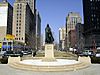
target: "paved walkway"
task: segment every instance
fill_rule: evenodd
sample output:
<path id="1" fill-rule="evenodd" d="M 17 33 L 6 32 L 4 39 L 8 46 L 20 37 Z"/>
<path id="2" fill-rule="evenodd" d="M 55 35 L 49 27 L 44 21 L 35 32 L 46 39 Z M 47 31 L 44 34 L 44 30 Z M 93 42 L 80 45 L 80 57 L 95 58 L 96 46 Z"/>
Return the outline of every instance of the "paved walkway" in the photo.
<path id="1" fill-rule="evenodd" d="M 100 64 L 93 64 L 89 67 L 88 68 L 76 71 L 64 72 L 39 72 L 27 71 L 15 69 L 10 67 L 6 64 L 0 64 L 0 75 L 100 75 Z"/>

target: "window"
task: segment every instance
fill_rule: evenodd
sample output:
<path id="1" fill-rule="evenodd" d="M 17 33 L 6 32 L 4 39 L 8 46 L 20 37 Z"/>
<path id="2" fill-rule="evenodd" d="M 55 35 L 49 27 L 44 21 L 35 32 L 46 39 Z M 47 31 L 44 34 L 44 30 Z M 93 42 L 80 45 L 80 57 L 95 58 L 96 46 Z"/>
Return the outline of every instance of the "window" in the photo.
<path id="1" fill-rule="evenodd" d="M 18 21 L 21 22 L 21 20 Z"/>
<path id="2" fill-rule="evenodd" d="M 21 29 L 21 27 L 18 28 Z"/>
<path id="3" fill-rule="evenodd" d="M 16 32 L 17 34 L 18 30 L 16 30 Z"/>
<path id="4" fill-rule="evenodd" d="M 18 22 L 16 25 L 18 26 Z"/>
<path id="5" fill-rule="evenodd" d="M 18 20 L 17 21 L 18 23 Z"/>
<path id="6" fill-rule="evenodd" d="M 18 17 L 18 14 L 17 15 Z"/>
<path id="7" fill-rule="evenodd" d="M 15 28 L 18 29 L 18 27 Z"/>
<path id="8" fill-rule="evenodd" d="M 19 6 L 19 4 L 16 5 Z"/>
<path id="9" fill-rule="evenodd" d="M 19 23 L 19 26 L 21 26 L 21 23 Z"/>
<path id="10" fill-rule="evenodd" d="M 20 10 L 22 8 L 20 5 Z"/>
<path id="11" fill-rule="evenodd" d="M 18 34 L 15 35 L 18 36 Z"/>
<path id="12" fill-rule="evenodd" d="M 15 38 L 15 40 L 18 40 L 18 38 Z"/>
<path id="13" fill-rule="evenodd" d="M 23 36 L 22 39 L 23 41 Z"/>

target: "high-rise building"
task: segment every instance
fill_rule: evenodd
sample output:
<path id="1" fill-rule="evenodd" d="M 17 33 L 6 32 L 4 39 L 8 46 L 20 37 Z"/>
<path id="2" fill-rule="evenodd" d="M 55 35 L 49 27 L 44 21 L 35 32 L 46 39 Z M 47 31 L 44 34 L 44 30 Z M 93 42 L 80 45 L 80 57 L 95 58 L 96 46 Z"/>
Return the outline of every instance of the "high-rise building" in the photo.
<path id="1" fill-rule="evenodd" d="M 83 27 L 84 25 L 80 23 L 79 22 L 76 26 L 75 31 L 76 29 L 76 42 L 77 50 L 80 51 L 84 50 L 84 38 L 83 34 L 84 30 L 83 32 Z"/>
<path id="2" fill-rule="evenodd" d="M 16 2 L 27 2 L 30 7 L 31 11 L 32 9 L 33 15 L 36 11 L 36 0 L 16 0 Z"/>
<path id="3" fill-rule="evenodd" d="M 69 40 L 69 46 L 70 48 L 74 48 L 75 50 L 76 46 L 76 30 L 70 30 L 68 34 L 69 38 L 68 36 Z"/>
<path id="4" fill-rule="evenodd" d="M 35 49 L 35 47 L 36 43 L 35 45 L 36 37 L 36 27 L 34 17 L 35 19 L 35 17 L 28 3 L 24 1 L 16 0 L 14 4 L 13 17 L 13 35 L 15 35 L 15 41 L 22 42 L 26 44 L 24 45 L 28 45 Z"/>
<path id="5" fill-rule="evenodd" d="M 75 12 L 70 12 L 67 17 L 66 20 L 66 37 L 67 43 L 67 47 L 69 47 L 70 41 L 69 43 L 69 38 L 68 34 L 70 30 L 75 30 L 75 27 L 77 23 L 81 23 L 82 22 L 81 15 L 80 17 L 79 13 Z"/>
<path id="6" fill-rule="evenodd" d="M 63 28 L 59 28 L 59 48 L 60 50 L 64 50 L 65 48 L 65 40 L 66 32 L 66 28 L 64 26 Z"/>
<path id="7" fill-rule="evenodd" d="M 7 34 L 12 34 L 12 27 L 13 13 L 13 7 L 6 1 L 8 0 L 2 0 L 2 2 L 0 2 L 0 40 L 4 40 L 4 38 L 5 38 Z"/>
<path id="8" fill-rule="evenodd" d="M 83 0 L 83 5 L 84 19 L 84 28 L 85 42 L 85 47 L 92 48 L 93 48 L 93 43 L 95 42 L 95 46 L 94 44 L 95 47 L 100 47 L 100 0 Z"/>
<path id="9" fill-rule="evenodd" d="M 37 50 L 41 50 L 41 19 L 40 15 L 38 11 L 36 11 L 36 48 Z"/>

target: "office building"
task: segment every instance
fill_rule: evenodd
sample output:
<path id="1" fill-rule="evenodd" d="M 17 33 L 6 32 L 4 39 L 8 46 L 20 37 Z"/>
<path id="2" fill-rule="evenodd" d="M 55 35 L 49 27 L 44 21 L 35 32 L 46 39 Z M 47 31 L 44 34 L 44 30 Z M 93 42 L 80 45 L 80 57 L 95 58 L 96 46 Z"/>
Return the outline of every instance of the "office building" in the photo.
<path id="1" fill-rule="evenodd" d="M 60 50 L 64 50 L 65 48 L 65 40 L 66 32 L 66 28 L 64 27 L 60 28 L 59 29 L 59 48 Z"/>
<path id="2" fill-rule="evenodd" d="M 16 4 L 18 2 L 27 2 L 29 6 L 33 13 L 33 15 L 36 11 L 36 0 L 15 0 Z"/>
<path id="3" fill-rule="evenodd" d="M 35 49 L 36 43 L 35 44 L 36 40 L 36 27 L 34 18 L 35 18 L 33 13 L 28 3 L 24 1 L 16 0 L 14 4 L 13 17 L 13 35 L 15 35 L 15 41 L 25 43 L 23 44 L 28 45 L 32 48 Z"/>
<path id="4" fill-rule="evenodd" d="M 39 12 L 40 11 L 36 11 L 36 48 L 37 50 L 41 50 L 41 18 Z"/>
<path id="5" fill-rule="evenodd" d="M 95 46 L 96 47 L 100 47 L 100 0 L 83 0 L 83 6 L 84 20 L 84 28 L 85 42 L 85 47 L 88 48 L 93 48 Z"/>
<path id="6" fill-rule="evenodd" d="M 71 48 L 75 49 L 77 47 L 76 44 L 76 30 L 70 30 L 68 34 L 69 38 L 68 36 L 69 40 L 69 48 Z"/>
<path id="7" fill-rule="evenodd" d="M 67 44 L 68 49 L 69 47 L 69 43 L 70 45 L 69 38 L 68 34 L 70 30 L 75 30 L 75 27 L 77 23 L 81 23 L 82 22 L 81 15 L 80 17 L 79 13 L 75 12 L 71 12 L 69 13 L 68 14 L 68 15 L 66 19 L 66 34 L 67 38 L 66 36 Z"/>
<path id="8" fill-rule="evenodd" d="M 84 25 L 80 23 L 77 24 L 75 30 L 76 28 L 76 42 L 77 50 L 80 51 L 84 50 L 84 37 L 83 33 L 84 33 L 83 27 Z"/>
<path id="9" fill-rule="evenodd" d="M 0 39 L 1 41 L 5 39 L 3 38 L 5 38 L 7 34 L 12 34 L 12 27 L 13 13 L 13 7 L 9 4 L 10 3 L 6 1 L 8 0 L 2 0 L 2 2 L 0 2 Z"/>

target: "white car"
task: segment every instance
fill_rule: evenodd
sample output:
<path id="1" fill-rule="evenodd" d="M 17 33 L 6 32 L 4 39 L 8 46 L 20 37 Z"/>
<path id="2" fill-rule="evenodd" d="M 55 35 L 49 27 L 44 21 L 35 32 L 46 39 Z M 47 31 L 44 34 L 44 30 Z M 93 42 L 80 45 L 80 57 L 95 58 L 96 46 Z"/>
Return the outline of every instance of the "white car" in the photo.
<path id="1" fill-rule="evenodd" d="M 100 57 L 100 52 L 97 52 L 96 55 L 96 57 Z"/>

